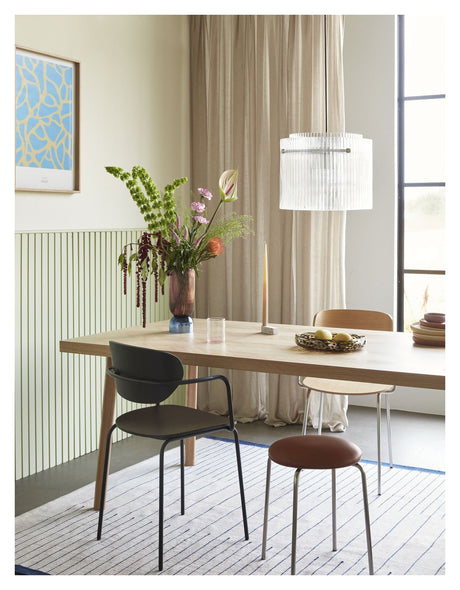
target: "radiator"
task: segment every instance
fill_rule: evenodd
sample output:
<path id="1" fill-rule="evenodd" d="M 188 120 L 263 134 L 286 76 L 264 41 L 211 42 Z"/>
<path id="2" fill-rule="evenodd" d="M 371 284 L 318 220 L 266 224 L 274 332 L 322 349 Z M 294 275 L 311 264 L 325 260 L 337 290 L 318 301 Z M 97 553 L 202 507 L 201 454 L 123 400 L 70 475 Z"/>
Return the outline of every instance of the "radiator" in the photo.
<path id="1" fill-rule="evenodd" d="M 15 289 L 16 293 L 15 410 L 15 466 L 16 478 L 21 478 L 63 463 L 93 451 L 98 447 L 105 359 L 59 352 L 59 340 L 141 324 L 140 310 L 136 308 L 135 277 L 128 277 L 128 295 L 122 293 L 122 275 L 117 260 L 124 244 L 135 241 L 142 230 L 87 231 L 16 233 Z M 166 295 L 155 305 L 152 288 L 148 297 L 147 322 L 170 317 Z M 125 411 L 135 406 L 118 397 L 116 412 Z M 170 401 L 180 403 L 184 392 L 178 391 Z M 124 436 L 119 432 L 114 435 L 114 442 Z"/>

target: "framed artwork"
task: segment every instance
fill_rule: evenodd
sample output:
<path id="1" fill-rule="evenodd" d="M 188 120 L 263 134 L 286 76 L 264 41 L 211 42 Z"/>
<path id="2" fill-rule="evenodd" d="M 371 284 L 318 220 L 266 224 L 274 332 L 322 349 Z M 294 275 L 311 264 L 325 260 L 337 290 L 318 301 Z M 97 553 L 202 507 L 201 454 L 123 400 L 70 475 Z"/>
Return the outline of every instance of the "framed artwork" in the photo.
<path id="1" fill-rule="evenodd" d="M 16 190 L 23 191 L 70 192 L 80 192 L 79 149 L 79 98 L 80 68 L 77 62 L 21 47 L 16 47 L 15 75 L 16 79 L 15 121 L 15 146 Z"/>

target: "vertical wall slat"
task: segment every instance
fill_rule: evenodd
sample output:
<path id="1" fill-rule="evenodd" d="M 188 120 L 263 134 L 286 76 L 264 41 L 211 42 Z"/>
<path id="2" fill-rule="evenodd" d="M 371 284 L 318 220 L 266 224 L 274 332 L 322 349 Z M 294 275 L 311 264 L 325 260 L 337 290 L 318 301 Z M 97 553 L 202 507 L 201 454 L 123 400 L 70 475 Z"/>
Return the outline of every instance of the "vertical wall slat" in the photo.
<path id="1" fill-rule="evenodd" d="M 19 312 L 22 308 L 22 273 L 15 271 L 15 299 L 16 303 L 15 324 L 15 332 L 16 336 L 15 341 L 15 389 L 22 394 L 23 388 L 22 371 L 23 363 L 21 341 L 22 343 L 22 325 L 23 315 Z M 20 474 L 23 470 L 22 455 L 23 444 L 22 435 L 22 399 L 16 395 L 15 412 L 15 472 Z M 15 235 L 15 260 L 22 262 L 23 240 L 21 235 Z"/>
<path id="2" fill-rule="evenodd" d="M 41 241 L 41 274 L 40 278 L 41 286 L 40 330 L 40 336 L 39 345 L 41 353 L 41 380 L 40 384 L 42 399 L 42 443 L 43 447 L 41 461 L 42 459 L 42 469 L 46 469 L 50 467 L 50 404 L 49 389 L 46 387 L 50 379 L 47 355 L 42 352 L 47 349 L 47 343 L 49 339 L 49 299 L 48 266 L 49 257 L 48 242 L 48 234 L 43 234 Z"/>
<path id="3" fill-rule="evenodd" d="M 45 232 L 17 233 L 16 238 L 16 362 L 15 373 L 16 405 L 15 410 L 16 478 L 24 477 L 46 468 L 52 467 L 97 449 L 105 366 L 105 359 L 79 355 L 62 354 L 59 350 L 59 340 L 102 331 L 137 325 L 141 322 L 140 310 L 136 309 L 135 276 L 128 277 L 128 294 L 124 297 L 122 273 L 116 262 L 124 244 L 136 241 L 140 234 L 140 230 L 108 230 L 101 231 Z M 152 287 L 147 313 L 148 321 L 169 318 L 168 300 L 162 297 L 156 305 Z M 119 397 L 117 409 L 125 411 L 133 407 Z M 183 395 L 179 393 L 174 396 L 175 403 L 181 403 Z"/>
<path id="4" fill-rule="evenodd" d="M 58 465 L 57 450 L 57 410 L 56 406 L 57 388 L 57 361 L 59 361 L 54 345 L 58 337 L 58 332 L 56 328 L 56 293 L 55 289 L 56 281 L 55 255 L 56 249 L 56 237 L 54 233 L 47 234 L 48 244 L 48 329 L 47 341 L 43 341 L 43 349 L 48 351 L 47 355 L 49 380 L 47 384 L 42 385 L 48 389 L 49 401 L 49 429 L 48 434 L 50 453 L 50 467 Z"/>
<path id="5" fill-rule="evenodd" d="M 35 397 L 35 430 L 34 434 L 35 456 L 35 471 L 39 471 L 43 470 L 43 410 L 42 366 L 42 358 L 43 358 L 41 345 L 42 323 L 42 295 L 41 291 L 42 287 L 41 283 L 42 263 L 42 239 L 38 239 L 35 235 L 34 246 L 34 266 L 35 270 L 34 285 L 34 341 L 35 375 L 34 385 Z"/>

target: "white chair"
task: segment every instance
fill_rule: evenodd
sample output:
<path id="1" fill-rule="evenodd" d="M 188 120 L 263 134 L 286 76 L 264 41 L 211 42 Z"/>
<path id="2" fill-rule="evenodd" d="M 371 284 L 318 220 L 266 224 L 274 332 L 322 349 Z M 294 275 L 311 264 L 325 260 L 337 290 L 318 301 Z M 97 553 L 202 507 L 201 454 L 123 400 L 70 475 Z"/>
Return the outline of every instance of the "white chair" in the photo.
<path id="1" fill-rule="evenodd" d="M 376 395 L 377 423 L 377 453 L 378 475 L 378 494 L 381 495 L 381 395 L 385 396 L 389 461 L 390 467 L 393 467 L 391 437 L 391 424 L 389 395 L 396 388 L 392 385 L 356 382 L 319 378 L 299 377 L 299 385 L 306 390 L 306 396 L 303 432 L 306 435 L 311 392 L 316 391 L 320 393 L 319 417 L 318 426 L 318 434 L 322 433 L 322 414 L 324 393 L 336 395 Z M 318 312 L 315 316 L 313 321 L 314 327 L 326 327 L 333 330 L 338 329 L 362 331 L 371 330 L 393 331 L 393 321 L 390 315 L 379 311 L 365 310 L 332 309 Z"/>

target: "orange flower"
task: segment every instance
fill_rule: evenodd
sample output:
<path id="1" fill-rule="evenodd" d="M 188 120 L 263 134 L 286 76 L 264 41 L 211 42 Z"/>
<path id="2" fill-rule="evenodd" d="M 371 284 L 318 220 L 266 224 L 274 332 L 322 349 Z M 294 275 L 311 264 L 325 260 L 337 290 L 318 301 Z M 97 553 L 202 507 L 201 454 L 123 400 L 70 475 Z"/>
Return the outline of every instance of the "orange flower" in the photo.
<path id="1" fill-rule="evenodd" d="M 214 237 L 209 240 L 209 241 L 207 245 L 207 249 L 208 249 L 210 253 L 216 256 L 222 253 L 224 249 L 224 245 L 222 239 L 218 237 Z"/>

